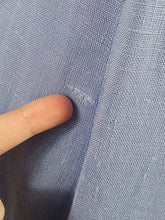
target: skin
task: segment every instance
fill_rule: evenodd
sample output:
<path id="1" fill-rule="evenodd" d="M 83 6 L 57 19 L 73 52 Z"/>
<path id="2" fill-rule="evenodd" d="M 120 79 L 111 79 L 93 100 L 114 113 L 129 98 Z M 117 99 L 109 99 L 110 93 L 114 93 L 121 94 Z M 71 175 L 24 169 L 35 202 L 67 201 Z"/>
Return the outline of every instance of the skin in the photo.
<path id="1" fill-rule="evenodd" d="M 7 113 L 0 115 L 0 155 L 1 155 L 28 139 L 37 134 L 57 126 L 67 121 L 72 116 L 73 112 L 73 107 L 71 102 L 66 96 L 59 94 L 55 94 L 57 95 L 52 95 L 38 99 L 27 104 L 17 109 Z M 3 220 L 5 211 L 2 201 L 0 199 L 0 220 Z"/>

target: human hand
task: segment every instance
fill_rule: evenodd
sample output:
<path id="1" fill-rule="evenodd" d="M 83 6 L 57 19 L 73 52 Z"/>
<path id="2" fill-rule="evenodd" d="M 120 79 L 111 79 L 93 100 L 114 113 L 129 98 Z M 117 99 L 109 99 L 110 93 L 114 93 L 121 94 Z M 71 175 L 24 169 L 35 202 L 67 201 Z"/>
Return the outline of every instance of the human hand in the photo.
<path id="1" fill-rule="evenodd" d="M 63 123 L 69 119 L 72 115 L 73 111 L 73 107 L 71 102 L 65 95 L 55 94 L 57 95 L 52 95 L 38 99 L 10 112 L 0 115 L 0 155 L 11 149 L 21 143 L 33 136 L 37 134 L 59 125 Z M 4 208 L 3 204 L 0 199 L 0 220 L 3 220 L 4 216 Z"/>

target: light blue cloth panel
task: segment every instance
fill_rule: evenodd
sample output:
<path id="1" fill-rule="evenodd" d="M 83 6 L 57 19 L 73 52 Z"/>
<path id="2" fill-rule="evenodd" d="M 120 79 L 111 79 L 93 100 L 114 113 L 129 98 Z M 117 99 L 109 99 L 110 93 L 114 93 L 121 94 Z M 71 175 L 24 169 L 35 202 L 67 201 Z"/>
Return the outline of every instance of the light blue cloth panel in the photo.
<path id="1" fill-rule="evenodd" d="M 64 94 L 72 100 L 74 107 L 73 117 L 66 123 L 36 136 L 0 157 L 0 197 L 4 202 L 6 209 L 5 220 L 147 220 L 165 220 L 165 59 L 165 0 L 47 0 L 0 0 L 0 114 L 14 109 L 42 96 L 58 93 Z"/>

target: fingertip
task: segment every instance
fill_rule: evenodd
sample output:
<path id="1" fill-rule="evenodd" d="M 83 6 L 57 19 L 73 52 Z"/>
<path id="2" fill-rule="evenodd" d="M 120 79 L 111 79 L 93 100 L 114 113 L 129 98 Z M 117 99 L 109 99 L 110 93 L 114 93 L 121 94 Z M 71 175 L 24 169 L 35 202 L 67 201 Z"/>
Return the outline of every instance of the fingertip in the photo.
<path id="1" fill-rule="evenodd" d="M 71 100 L 66 96 L 61 94 L 58 94 L 54 95 L 54 96 L 57 102 L 61 105 L 59 109 L 61 113 L 62 118 L 61 120 L 65 122 L 66 121 L 71 118 L 71 117 L 73 113 L 73 106 Z M 56 105 L 55 108 L 57 107 Z"/>
<path id="2" fill-rule="evenodd" d="M 44 131 L 57 126 L 65 122 L 70 119 L 73 113 L 73 106 L 71 101 L 67 96 L 60 94 L 54 94 L 56 95 L 52 95 L 45 97 L 41 98 L 30 103 L 22 107 L 22 110 L 24 117 L 28 123 L 29 126 L 33 134 L 36 134 Z"/>
<path id="3" fill-rule="evenodd" d="M 54 120 L 54 126 L 56 126 L 59 124 L 61 124 L 70 119 L 73 113 L 73 106 L 71 101 L 67 96 L 60 94 L 54 94 L 56 95 L 52 95 L 42 98 L 40 98 L 44 100 L 43 105 L 43 111 L 46 118 L 46 116 L 50 115 L 51 117 L 52 123 Z M 46 109 L 44 109 L 45 108 L 46 106 Z"/>

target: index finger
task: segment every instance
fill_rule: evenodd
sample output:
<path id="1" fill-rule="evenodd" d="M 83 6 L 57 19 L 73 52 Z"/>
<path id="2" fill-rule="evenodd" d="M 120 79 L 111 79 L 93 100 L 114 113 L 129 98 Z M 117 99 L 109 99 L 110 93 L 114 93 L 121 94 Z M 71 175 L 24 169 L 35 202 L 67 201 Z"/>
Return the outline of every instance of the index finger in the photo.
<path id="1" fill-rule="evenodd" d="M 73 107 L 71 102 L 65 95 L 55 94 L 57 95 L 52 95 L 38 99 L 32 102 L 13 111 L 0 115 L 0 155 L 4 153 L 22 142 L 39 133 L 54 127 L 67 121 L 71 116 L 73 112 Z"/>

